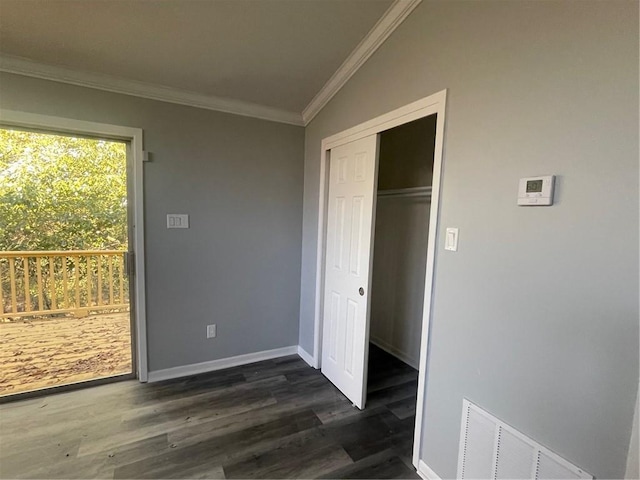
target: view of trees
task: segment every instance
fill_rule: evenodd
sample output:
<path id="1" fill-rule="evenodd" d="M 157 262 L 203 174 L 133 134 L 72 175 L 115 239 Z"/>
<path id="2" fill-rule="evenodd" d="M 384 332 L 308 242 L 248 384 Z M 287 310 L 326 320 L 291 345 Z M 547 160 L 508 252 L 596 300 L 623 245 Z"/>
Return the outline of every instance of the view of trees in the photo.
<path id="1" fill-rule="evenodd" d="M 122 256 L 92 255 L 72 255 L 71 250 L 127 250 L 126 147 L 124 143 L 0 128 L 0 291 L 1 295 L 0 314 L 52 310 L 91 310 L 105 304 L 127 303 L 128 289 Z M 67 255 L 58 256 L 2 255 L 8 251 L 53 251 L 71 252 Z"/>
<path id="2" fill-rule="evenodd" d="M 52 250 L 127 249 L 126 169 L 126 145 L 122 143 L 6 129 L 0 129 L 0 251 L 23 250 Z"/>

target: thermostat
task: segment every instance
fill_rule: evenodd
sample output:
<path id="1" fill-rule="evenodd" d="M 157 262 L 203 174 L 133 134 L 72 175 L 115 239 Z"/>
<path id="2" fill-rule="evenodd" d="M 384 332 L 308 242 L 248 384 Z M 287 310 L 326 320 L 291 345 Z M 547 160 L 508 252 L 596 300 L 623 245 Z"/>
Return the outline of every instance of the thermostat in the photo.
<path id="1" fill-rule="evenodd" d="M 525 206 L 545 206 L 553 204 L 554 184 L 555 177 L 553 175 L 549 176 L 544 176 L 524 178 L 520 179 L 519 183 L 518 198 L 518 205 Z"/>

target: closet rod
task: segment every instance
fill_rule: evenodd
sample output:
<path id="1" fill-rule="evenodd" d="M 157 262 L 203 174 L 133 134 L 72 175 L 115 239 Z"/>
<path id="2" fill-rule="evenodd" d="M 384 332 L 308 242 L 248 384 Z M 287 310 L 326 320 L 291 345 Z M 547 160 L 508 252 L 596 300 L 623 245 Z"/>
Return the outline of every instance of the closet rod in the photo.
<path id="1" fill-rule="evenodd" d="M 432 187 L 411 187 L 413 188 L 392 189 L 384 190 L 380 190 L 376 193 L 378 197 L 397 197 L 401 196 L 403 197 L 426 196 L 431 196 Z"/>

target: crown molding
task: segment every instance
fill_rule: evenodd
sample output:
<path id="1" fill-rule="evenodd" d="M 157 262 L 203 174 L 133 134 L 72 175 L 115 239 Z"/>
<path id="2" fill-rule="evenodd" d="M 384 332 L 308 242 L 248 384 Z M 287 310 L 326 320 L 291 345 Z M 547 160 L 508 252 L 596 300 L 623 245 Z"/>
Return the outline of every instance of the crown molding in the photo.
<path id="1" fill-rule="evenodd" d="M 59 66 L 35 62 L 24 58 L 4 55 L 0 55 L 0 71 L 112 92 L 166 102 L 195 107 L 255 118 L 300 126 L 305 125 L 300 114 L 254 103 L 233 99 L 200 94 L 164 86 L 95 73 L 83 72 Z"/>
<path id="2" fill-rule="evenodd" d="M 337 93 L 356 72 L 418 5 L 423 0 L 395 0 L 385 13 L 309 103 L 301 114 L 276 108 L 235 99 L 202 94 L 159 85 L 97 73 L 85 72 L 65 67 L 41 63 L 24 58 L 0 54 L 0 71 L 133 96 L 194 107 L 300 126 L 306 126 Z"/>
<path id="3" fill-rule="evenodd" d="M 305 126 L 311 121 L 367 60 L 418 5 L 423 0 L 396 0 L 385 13 L 321 89 L 302 112 L 302 116 Z"/>

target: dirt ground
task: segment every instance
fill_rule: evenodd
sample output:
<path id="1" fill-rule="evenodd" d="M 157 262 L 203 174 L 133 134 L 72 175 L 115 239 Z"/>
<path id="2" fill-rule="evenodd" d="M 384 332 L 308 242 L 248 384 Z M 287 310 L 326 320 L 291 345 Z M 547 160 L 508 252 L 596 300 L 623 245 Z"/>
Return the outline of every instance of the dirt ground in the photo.
<path id="1" fill-rule="evenodd" d="M 15 393 L 127 373 L 131 373 L 131 342 L 129 312 L 96 315 L 80 318 L 67 317 L 30 320 L 22 320 L 6 323 L 0 323 L 0 396 Z"/>

